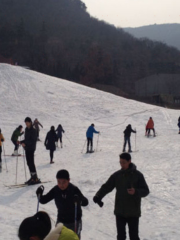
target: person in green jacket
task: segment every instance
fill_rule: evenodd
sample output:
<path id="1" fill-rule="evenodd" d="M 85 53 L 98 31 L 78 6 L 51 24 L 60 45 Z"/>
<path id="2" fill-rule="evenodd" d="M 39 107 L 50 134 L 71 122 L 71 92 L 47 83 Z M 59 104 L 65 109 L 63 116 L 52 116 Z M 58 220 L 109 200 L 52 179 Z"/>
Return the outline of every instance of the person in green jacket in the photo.
<path id="1" fill-rule="evenodd" d="M 149 189 L 147 184 L 142 173 L 136 169 L 136 167 L 131 161 L 131 155 L 128 153 L 121 153 L 120 156 L 120 161 L 121 169 L 110 176 L 106 183 L 102 185 L 98 192 L 94 195 L 93 201 L 101 207 L 103 206 L 103 202 L 101 201 L 104 196 L 110 192 L 116 187 L 116 192 L 114 213 L 116 217 L 117 236 L 117 240 L 126 240 L 126 229 L 125 231 L 126 224 L 128 224 L 129 230 L 129 234 L 130 240 L 140 240 L 138 231 L 139 225 L 139 218 L 141 215 L 141 198 L 146 197 L 149 193 Z"/>
<path id="2" fill-rule="evenodd" d="M 51 231 L 51 221 L 49 215 L 45 212 L 39 211 L 41 212 L 38 212 L 33 216 L 27 218 L 23 220 L 19 227 L 18 232 L 18 236 L 20 240 L 79 240 L 79 239 L 76 233 L 69 229 L 65 227 L 62 223 L 58 223 L 55 229 Z"/>
<path id="3" fill-rule="evenodd" d="M 19 146 L 18 142 L 18 138 L 24 134 L 24 132 L 22 132 L 23 126 L 21 125 L 19 125 L 19 127 L 15 129 L 12 135 L 11 140 L 15 146 L 14 151 L 15 152 L 11 155 L 16 156 L 18 155 L 18 150 Z"/>

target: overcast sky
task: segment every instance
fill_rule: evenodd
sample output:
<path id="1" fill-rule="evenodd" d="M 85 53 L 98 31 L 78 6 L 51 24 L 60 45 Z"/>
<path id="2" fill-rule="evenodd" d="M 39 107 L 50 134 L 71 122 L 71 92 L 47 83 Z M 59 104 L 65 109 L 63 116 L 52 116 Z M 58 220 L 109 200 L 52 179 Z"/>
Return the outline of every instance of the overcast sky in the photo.
<path id="1" fill-rule="evenodd" d="M 87 11 L 93 16 L 101 20 L 104 20 L 119 27 L 136 27 L 140 26 L 156 24 L 171 23 L 180 23 L 180 0 L 80 0 L 85 3 L 87 7 Z"/>

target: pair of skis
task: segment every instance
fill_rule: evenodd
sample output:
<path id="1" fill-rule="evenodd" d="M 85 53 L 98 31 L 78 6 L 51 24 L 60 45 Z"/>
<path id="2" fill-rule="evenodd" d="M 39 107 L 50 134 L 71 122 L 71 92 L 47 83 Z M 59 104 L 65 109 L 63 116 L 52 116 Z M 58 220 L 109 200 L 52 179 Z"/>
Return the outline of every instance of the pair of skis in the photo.
<path id="1" fill-rule="evenodd" d="M 44 182 L 39 182 L 35 184 L 30 185 L 23 183 L 25 184 L 18 184 L 10 185 L 6 185 L 4 186 L 10 188 L 8 189 L 15 188 L 19 188 L 26 187 L 27 185 L 27 187 L 36 185 L 41 184 L 48 183 L 52 181 L 42 181 Z"/>

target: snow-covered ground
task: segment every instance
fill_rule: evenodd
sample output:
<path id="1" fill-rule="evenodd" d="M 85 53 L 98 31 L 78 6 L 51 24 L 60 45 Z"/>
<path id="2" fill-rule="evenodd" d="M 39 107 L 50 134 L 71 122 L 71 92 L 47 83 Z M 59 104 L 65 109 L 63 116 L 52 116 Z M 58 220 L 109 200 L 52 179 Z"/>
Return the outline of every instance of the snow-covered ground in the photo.
<path id="1" fill-rule="evenodd" d="M 178 133 L 177 122 L 179 111 L 166 109 L 129 100 L 120 97 L 63 80 L 48 76 L 18 67 L 0 64 L 0 127 L 6 140 L 4 144 L 6 154 L 12 154 L 13 146 L 10 140 L 13 130 L 20 124 L 24 126 L 24 119 L 28 116 L 33 119 L 37 117 L 44 127 L 39 134 L 43 142 L 38 142 L 35 158 L 38 174 L 42 181 L 48 180 L 52 181 L 45 184 L 45 193 L 51 189 L 56 183 L 55 173 L 60 169 L 66 169 L 70 172 L 71 182 L 78 186 L 82 192 L 89 200 L 89 206 L 83 209 L 83 224 L 82 239 L 91 240 L 116 240 L 115 218 L 113 214 L 115 190 L 104 198 L 104 208 L 99 208 L 92 200 L 94 194 L 113 172 L 120 168 L 118 156 L 122 149 L 123 141 L 123 131 L 129 123 L 137 130 L 137 152 L 132 153 L 132 160 L 140 171 L 144 174 L 151 192 L 149 196 L 142 200 L 142 216 L 140 220 L 140 232 L 141 240 L 179 240 L 180 232 L 179 224 L 180 220 L 180 192 L 179 188 L 180 178 L 180 141 Z M 16 158 L 6 157 L 8 172 L 3 157 L 3 171 L 0 175 L 0 233 L 1 239 L 13 240 L 17 239 L 17 230 L 20 223 L 24 218 L 35 213 L 37 206 L 37 200 L 35 192 L 38 186 L 34 186 L 16 189 L 8 189 L 5 185 L 15 184 L 16 174 Z M 56 126 L 61 123 L 66 132 L 63 138 L 64 148 L 56 151 L 53 165 L 49 165 L 49 152 L 44 149 L 44 138 L 51 125 Z M 95 123 L 95 129 L 101 132 L 97 153 L 92 154 L 80 154 L 86 139 L 85 134 L 87 128 L 91 123 Z M 158 137 L 147 139 L 144 135 L 146 123 L 151 115 L 154 119 Z M 57 210 L 53 201 L 45 205 L 40 205 L 40 209 L 48 212 L 55 222 Z M 18 158 L 18 183 L 23 183 L 25 180 L 23 156 Z M 132 149 L 135 150 L 135 134 L 131 136 Z M 97 134 L 94 139 L 95 148 L 97 143 Z"/>

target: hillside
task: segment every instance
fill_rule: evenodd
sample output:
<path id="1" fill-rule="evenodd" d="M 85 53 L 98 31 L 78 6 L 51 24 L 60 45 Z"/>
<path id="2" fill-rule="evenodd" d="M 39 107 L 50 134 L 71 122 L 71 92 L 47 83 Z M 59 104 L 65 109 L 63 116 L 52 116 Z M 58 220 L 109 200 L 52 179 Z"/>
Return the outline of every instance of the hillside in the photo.
<path id="1" fill-rule="evenodd" d="M 72 182 L 79 187 L 90 202 L 89 206 L 83 209 L 83 224 L 82 239 L 91 240 L 102 240 L 116 239 L 116 230 L 113 210 L 115 190 L 104 198 L 104 207 L 101 209 L 93 203 L 92 198 L 101 185 L 114 172 L 120 168 L 118 154 L 121 153 L 123 141 L 123 131 L 127 124 L 131 123 L 133 128 L 137 129 L 137 146 L 138 152 L 132 153 L 132 160 L 143 173 L 148 183 L 151 192 L 149 196 L 142 200 L 142 216 L 140 220 L 140 235 L 142 240 L 179 240 L 179 223 L 180 219 L 179 208 L 180 203 L 179 192 L 179 138 L 177 126 L 178 111 L 161 108 L 121 98 L 111 94 L 45 75 L 18 67 L 1 64 L 0 69 L 1 86 L 0 91 L 0 109 L 1 115 L 0 126 L 6 139 L 4 143 L 6 154 L 12 154 L 13 146 L 10 140 L 12 132 L 20 123 L 24 126 L 24 118 L 29 115 L 33 120 L 36 116 L 44 126 L 40 133 L 42 142 L 38 142 L 35 156 L 38 174 L 42 180 L 50 180 L 50 183 L 45 184 L 45 194 L 56 184 L 55 175 L 58 170 L 64 168 L 69 170 Z M 35 213 L 37 204 L 35 191 L 37 186 L 15 189 L 9 189 L 3 185 L 15 184 L 16 158 L 6 157 L 8 173 L 5 169 L 5 163 L 3 157 L 3 171 L 0 175 L 0 209 L 1 213 L 0 222 L 0 237 L 5 240 L 16 240 L 17 229 L 22 219 Z M 66 134 L 63 138 L 64 148 L 56 151 L 53 165 L 49 165 L 49 152 L 45 150 L 43 142 L 46 134 L 52 124 L 57 126 L 60 122 L 64 128 Z M 98 149 L 94 154 L 81 154 L 85 138 L 86 129 L 94 121 L 95 128 L 101 132 Z M 144 137 L 144 125 L 150 116 L 154 118 L 157 137 L 148 139 Z M 53 202 L 45 205 L 40 205 L 40 209 L 48 212 L 53 220 L 56 221 L 56 209 Z M 18 184 L 25 181 L 23 158 L 19 158 L 18 167 Z M 135 150 L 135 136 L 131 135 L 132 147 Z M 97 136 L 94 137 L 94 144 L 96 149 Z"/>
<path id="2" fill-rule="evenodd" d="M 0 56 L 10 59 L 8 63 L 12 62 L 22 66 L 27 66 L 31 69 L 53 76 L 65 79 L 85 85 L 93 87 L 100 86 L 104 89 L 124 96 L 135 97 L 135 81 L 144 77 L 158 73 L 180 73 L 180 56 L 179 51 L 162 43 L 145 40 L 139 40 L 127 33 L 122 29 L 118 29 L 112 25 L 106 23 L 90 16 L 86 9 L 85 4 L 79 0 L 4 0 L 0 0 Z"/>
<path id="3" fill-rule="evenodd" d="M 137 38 L 147 38 L 153 41 L 159 41 L 164 43 L 168 45 L 176 48 L 179 50 L 180 50 L 180 40 L 179 42 L 180 36 L 180 24 L 155 24 L 153 25 L 145 26 L 134 28 L 124 28 L 125 31 Z"/>

